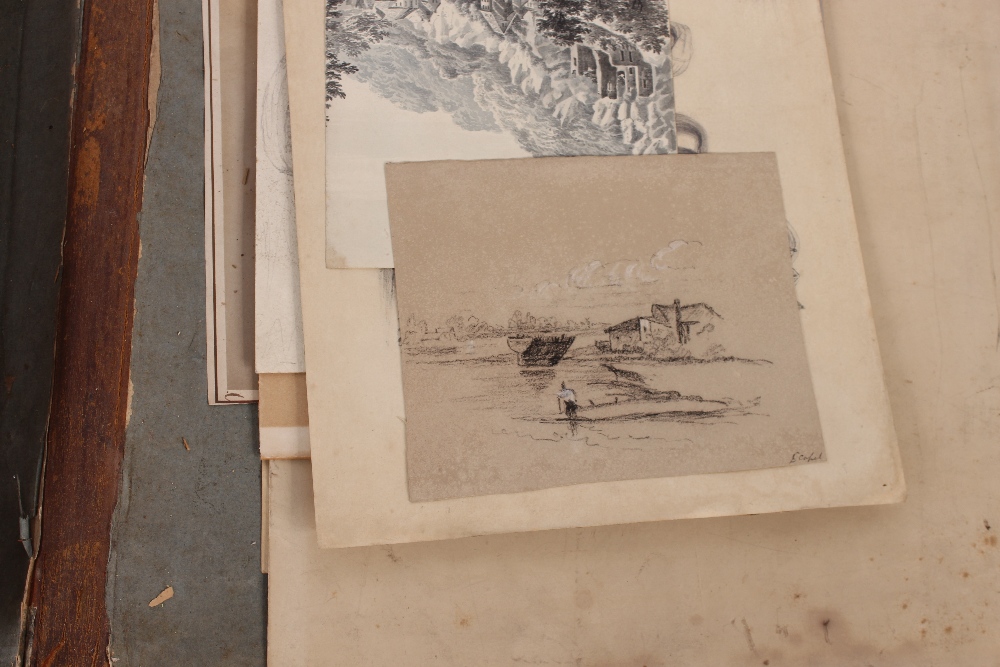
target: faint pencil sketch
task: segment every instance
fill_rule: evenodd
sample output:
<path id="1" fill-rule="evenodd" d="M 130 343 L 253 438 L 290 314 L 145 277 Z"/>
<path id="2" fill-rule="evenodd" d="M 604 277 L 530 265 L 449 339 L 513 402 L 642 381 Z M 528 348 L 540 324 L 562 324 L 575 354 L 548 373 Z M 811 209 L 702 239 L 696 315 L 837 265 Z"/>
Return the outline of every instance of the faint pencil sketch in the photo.
<path id="1" fill-rule="evenodd" d="M 345 97 L 344 76 L 353 76 L 402 109 L 419 112 L 446 111 L 460 128 L 472 131 L 509 132 L 532 156 L 671 153 L 678 152 L 673 77 L 686 68 L 692 53 L 689 29 L 672 24 L 665 4 L 658 2 L 620 2 L 545 0 L 326 0 L 326 92 L 328 105 Z M 696 135 L 686 142 L 685 153 L 705 144 L 705 130 L 687 118 L 682 131 Z M 672 48 L 679 45 L 682 60 L 678 67 L 672 60 Z"/>
<path id="2" fill-rule="evenodd" d="M 676 114 L 675 119 L 678 146 L 676 152 L 684 154 L 696 154 L 708 152 L 708 136 L 706 130 L 698 122 L 691 118 L 682 114 Z"/>
<path id="3" fill-rule="evenodd" d="M 689 27 L 671 19 L 670 26 L 672 69 L 672 73 L 674 77 L 682 75 L 687 69 L 693 59 L 694 47 L 692 33 Z"/>
<path id="4" fill-rule="evenodd" d="M 281 0 L 262 1 L 258 6 L 256 144 L 256 173 L 254 228 L 256 261 L 254 325 L 256 369 L 262 373 L 301 372 L 304 368 L 302 321 L 299 293 L 297 237 L 295 226 L 289 104 Z"/>
<path id="5" fill-rule="evenodd" d="M 281 173 L 291 176 L 292 172 L 290 116 L 288 101 L 286 58 L 282 57 L 267 81 L 260 105 L 261 116 L 259 122 L 261 133 L 261 143 L 264 154 L 270 163 Z"/>

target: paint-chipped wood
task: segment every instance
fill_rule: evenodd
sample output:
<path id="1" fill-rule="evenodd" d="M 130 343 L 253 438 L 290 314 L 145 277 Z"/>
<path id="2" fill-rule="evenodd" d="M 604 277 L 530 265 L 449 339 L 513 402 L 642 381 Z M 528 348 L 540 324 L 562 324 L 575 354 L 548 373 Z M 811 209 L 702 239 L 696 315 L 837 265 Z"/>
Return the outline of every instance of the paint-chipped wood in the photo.
<path id="1" fill-rule="evenodd" d="M 105 665 L 110 628 L 104 603 L 111 520 L 116 501 L 125 434 L 134 286 L 138 256 L 138 214 L 142 199 L 143 169 L 148 121 L 147 95 L 153 0 L 90 0 L 84 4 L 82 46 L 76 74 L 77 90 L 73 121 L 68 212 L 63 253 L 64 264 L 56 342 L 56 365 L 46 459 L 43 530 L 31 601 L 37 612 L 32 649 L 35 665 Z"/>

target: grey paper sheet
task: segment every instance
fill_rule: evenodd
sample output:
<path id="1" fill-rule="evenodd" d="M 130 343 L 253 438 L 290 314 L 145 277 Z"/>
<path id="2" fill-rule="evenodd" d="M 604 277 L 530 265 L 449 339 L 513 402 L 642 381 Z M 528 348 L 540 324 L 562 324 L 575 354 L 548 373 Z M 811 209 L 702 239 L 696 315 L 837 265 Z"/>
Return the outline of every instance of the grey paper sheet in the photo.
<path id="1" fill-rule="evenodd" d="M 399 316 L 409 497 L 415 501 L 525 491 L 572 484 L 777 467 L 824 460 L 822 434 L 804 344 L 776 157 L 772 154 L 738 154 L 593 157 L 389 164 L 386 173 Z"/>

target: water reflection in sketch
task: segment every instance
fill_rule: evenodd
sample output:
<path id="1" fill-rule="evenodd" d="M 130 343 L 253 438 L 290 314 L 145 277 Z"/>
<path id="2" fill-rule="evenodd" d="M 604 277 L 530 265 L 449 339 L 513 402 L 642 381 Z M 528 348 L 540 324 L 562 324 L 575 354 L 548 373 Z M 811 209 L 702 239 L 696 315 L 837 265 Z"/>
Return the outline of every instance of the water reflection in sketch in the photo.
<path id="1" fill-rule="evenodd" d="M 726 378 L 739 377 L 741 387 L 754 387 L 753 376 L 767 376 L 772 363 L 763 359 L 744 359 L 727 354 L 715 335 L 725 319 L 707 303 L 684 303 L 675 298 L 671 304 L 652 304 L 648 312 L 614 324 L 580 321 L 563 321 L 514 312 L 506 327 L 487 324 L 474 317 L 453 316 L 442 326 L 433 328 L 413 317 L 403 327 L 403 350 L 420 382 L 442 390 L 433 400 L 443 409 L 500 411 L 519 423 L 510 431 L 534 439 L 563 439 L 582 435 L 593 445 L 622 437 L 645 439 L 663 437 L 662 422 L 703 425 L 766 416 L 759 412 L 760 396 L 756 391 L 733 396 Z"/>

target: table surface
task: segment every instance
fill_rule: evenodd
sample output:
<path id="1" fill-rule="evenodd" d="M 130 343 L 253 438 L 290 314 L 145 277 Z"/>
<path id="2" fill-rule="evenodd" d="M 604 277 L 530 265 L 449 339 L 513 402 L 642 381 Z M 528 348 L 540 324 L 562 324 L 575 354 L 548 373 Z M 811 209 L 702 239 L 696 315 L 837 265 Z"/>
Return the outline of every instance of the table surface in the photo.
<path id="1" fill-rule="evenodd" d="M 998 464 L 993 446 L 1000 432 L 995 302 L 986 298 L 992 269 L 997 165 L 993 155 L 975 151 L 996 133 L 979 84 L 962 73 L 969 62 L 978 67 L 990 47 L 972 27 L 941 21 L 938 29 L 900 37 L 890 18 L 903 10 L 899 0 L 881 0 L 887 11 L 870 10 L 870 0 L 826 2 L 830 42 L 882 28 L 887 40 L 928 58 L 926 76 L 913 77 L 909 61 L 894 79 L 888 66 L 868 73 L 865 62 L 880 56 L 876 39 L 834 56 L 834 72 L 867 269 L 910 491 L 906 504 L 891 508 L 795 513 L 797 523 L 821 517 L 832 525 L 842 521 L 844 540 L 833 541 L 828 533 L 802 525 L 796 559 L 819 615 L 811 628 L 817 648 L 840 660 L 868 660 L 875 664 L 909 664 L 929 646 L 940 654 L 984 654 L 997 645 L 988 598 L 998 590 L 995 530 L 1000 511 L 994 489 Z M 159 6 L 161 72 L 139 224 L 142 258 L 138 260 L 130 365 L 131 399 L 107 570 L 106 603 L 110 628 L 110 650 L 118 665 L 261 665 L 265 663 L 266 577 L 259 570 L 260 482 L 255 405 L 211 406 L 206 405 L 204 276 L 202 7 L 200 0 L 176 0 Z M 732 530 L 729 549 L 753 552 L 788 516 L 718 520 Z M 735 609 L 732 627 L 697 630 L 699 643 L 732 636 L 742 643 L 746 624 Z M 756 643 L 745 650 L 746 664 L 758 664 L 757 652 L 785 641 L 762 621 Z M 750 571 L 718 596 L 755 595 Z M 952 11 L 980 11 L 987 17 L 988 2 L 962 0 Z M 822 608 L 835 595 L 857 597 L 855 607 Z M 170 585 L 175 596 L 151 608 L 149 602 Z M 45 638 L 41 643 L 55 653 L 59 643 Z M 886 19 L 884 27 L 870 25 L 869 17 Z M 929 24 L 938 9 L 922 8 Z M 874 625 L 887 631 L 861 636 Z M 836 615 L 853 608 L 855 619 Z M 839 627 L 855 629 L 854 641 Z M 922 181 L 922 197 L 910 196 Z M 757 609 L 763 619 L 775 610 Z M 954 100 L 970 99 L 964 110 Z"/>

